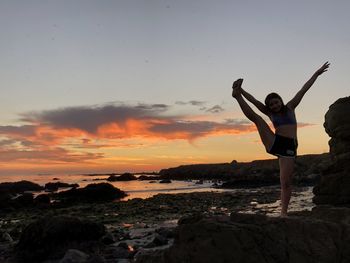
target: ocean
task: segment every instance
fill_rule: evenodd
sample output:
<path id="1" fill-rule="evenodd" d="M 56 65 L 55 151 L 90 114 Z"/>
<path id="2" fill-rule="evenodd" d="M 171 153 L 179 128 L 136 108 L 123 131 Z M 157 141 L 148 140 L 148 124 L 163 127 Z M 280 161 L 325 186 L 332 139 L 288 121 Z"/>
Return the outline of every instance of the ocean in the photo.
<path id="1" fill-rule="evenodd" d="M 175 193 L 186 193 L 204 191 L 216 191 L 214 192 L 231 191 L 229 190 L 214 188 L 212 181 L 204 181 L 200 185 L 197 180 L 192 180 L 182 181 L 174 180 L 170 183 L 161 183 L 157 180 L 153 181 L 143 180 L 134 180 L 132 181 L 123 181 L 109 182 L 112 185 L 126 192 L 128 196 L 121 200 L 126 200 L 136 198 L 148 198 L 160 193 L 174 194 Z M 94 183 L 107 182 L 106 180 L 110 175 L 87 176 L 89 175 L 55 175 L 39 174 L 37 175 L 0 175 L 0 182 L 14 182 L 24 180 L 33 182 L 43 186 L 49 182 L 62 182 L 71 184 L 76 182 L 80 187 L 84 187 L 89 184 Z M 67 190 L 67 188 L 62 188 L 59 190 Z M 134 175 L 137 177 L 140 175 Z"/>

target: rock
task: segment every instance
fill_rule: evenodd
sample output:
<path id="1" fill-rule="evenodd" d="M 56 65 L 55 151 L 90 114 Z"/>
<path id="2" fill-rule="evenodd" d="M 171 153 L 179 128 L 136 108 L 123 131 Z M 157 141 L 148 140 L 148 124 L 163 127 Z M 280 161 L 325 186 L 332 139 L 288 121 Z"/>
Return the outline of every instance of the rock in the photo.
<path id="1" fill-rule="evenodd" d="M 12 194 L 17 193 L 22 193 L 26 191 L 40 191 L 44 189 L 43 187 L 35 183 L 33 183 L 29 181 L 21 180 L 23 181 L 13 182 L 8 182 L 0 183 L 0 191 L 2 190 L 4 191 L 5 190 Z"/>
<path id="2" fill-rule="evenodd" d="M 98 254 L 94 255 L 91 255 L 87 261 L 85 262 L 88 263 L 107 263 L 107 262 L 103 256 Z M 117 262 L 120 263 L 120 261 Z"/>
<path id="3" fill-rule="evenodd" d="M 86 263 L 89 257 L 90 256 L 85 253 L 76 249 L 69 249 L 64 256 L 59 262 L 60 263 Z"/>
<path id="4" fill-rule="evenodd" d="M 31 223 L 24 228 L 16 248 L 16 252 L 21 262 L 39 262 L 45 259 L 58 259 L 63 257 L 66 250 L 72 247 L 79 249 L 87 244 L 90 246 L 94 246 L 97 241 L 105 234 L 105 229 L 104 225 L 73 217 L 61 216 L 51 217 L 45 217 Z"/>
<path id="5" fill-rule="evenodd" d="M 203 180 L 217 179 L 227 181 L 229 182 L 222 186 L 226 188 L 257 187 L 279 184 L 279 167 L 277 159 L 269 159 L 267 160 L 257 160 L 245 163 L 241 163 L 234 161 L 230 163 L 208 164 L 182 165 L 178 167 L 170 168 L 161 170 L 159 179 L 188 180 L 188 179 Z M 294 183 L 301 184 L 314 184 L 318 177 L 306 178 L 310 174 L 320 175 L 322 171 L 330 162 L 330 158 L 328 153 L 323 154 L 314 154 L 298 156 L 295 169 Z"/>
<path id="6" fill-rule="evenodd" d="M 113 235 L 111 233 L 107 233 L 106 235 L 102 237 L 102 242 L 107 245 L 109 245 L 115 243 L 115 239 Z"/>
<path id="7" fill-rule="evenodd" d="M 127 259 L 132 257 L 133 253 L 134 252 L 131 252 L 127 249 L 122 247 L 116 246 L 112 246 L 114 247 L 110 247 L 106 252 L 105 250 L 106 255 L 106 259 L 110 259 L 108 258 L 115 259 Z"/>
<path id="8" fill-rule="evenodd" d="M 129 173 L 125 173 L 119 176 L 112 175 L 106 180 L 109 181 L 126 181 L 137 180 L 137 179 L 133 174 Z"/>
<path id="9" fill-rule="evenodd" d="M 51 191 L 56 191 L 60 188 L 64 188 L 71 187 L 76 188 L 80 186 L 77 184 L 71 184 L 60 182 L 49 182 L 51 183 L 46 183 L 44 187 L 46 190 Z"/>
<path id="10" fill-rule="evenodd" d="M 203 220 L 203 214 L 197 213 L 199 214 L 193 214 L 181 217 L 178 221 L 178 223 L 179 225 L 186 224 L 194 223 L 201 220 L 202 218 Z"/>
<path id="11" fill-rule="evenodd" d="M 158 234 L 156 234 L 153 240 L 145 246 L 143 247 L 148 248 L 150 248 L 166 245 L 168 244 L 168 240 L 164 237 Z"/>
<path id="12" fill-rule="evenodd" d="M 313 200 L 315 204 L 329 204 L 339 206 L 345 206 L 350 207 L 350 115 L 348 114 L 350 110 L 350 97 L 348 97 L 339 99 L 330 106 L 325 116 L 324 126 L 326 131 L 331 138 L 329 142 L 331 156 L 334 163 L 329 169 L 325 169 L 320 180 L 313 190 L 315 196 Z"/>
<path id="13" fill-rule="evenodd" d="M 126 196 L 126 193 L 108 183 L 99 183 L 97 184 L 90 184 L 83 188 L 74 189 L 75 188 L 65 191 L 60 192 L 55 195 L 57 197 L 62 201 L 70 203 L 81 202 L 101 202 L 112 201 Z"/>
<path id="14" fill-rule="evenodd" d="M 151 262 L 156 263 L 194 262 L 207 263 L 215 262 L 219 263 L 230 262 L 250 263 L 263 262 L 288 262 L 293 263 L 308 262 L 329 263 L 350 261 L 350 226 L 305 217 L 273 218 L 260 215 L 232 213 L 231 217 L 217 217 L 205 218 L 194 223 L 179 225 L 173 246 L 165 250 L 147 255 L 137 257 L 136 262 L 141 263 Z"/>
<path id="15" fill-rule="evenodd" d="M 174 230 L 173 228 L 161 227 L 157 229 L 156 228 L 155 232 L 164 237 L 169 239 L 170 238 L 174 238 Z"/>
<path id="16" fill-rule="evenodd" d="M 162 179 L 164 180 L 160 180 L 159 183 L 171 183 L 173 182 L 169 179 Z"/>
<path id="17" fill-rule="evenodd" d="M 157 180 L 160 178 L 156 176 L 150 176 L 142 175 L 138 177 L 138 180 Z"/>
<path id="18" fill-rule="evenodd" d="M 31 193 L 23 193 L 23 194 L 13 200 L 16 205 L 17 206 L 24 207 L 28 206 L 32 206 L 34 203 L 33 194 Z"/>
<path id="19" fill-rule="evenodd" d="M 51 201 L 51 199 L 49 195 L 45 194 L 41 194 L 39 195 L 34 198 L 34 202 L 35 204 L 40 206 L 41 205 L 50 205 Z"/>
<path id="20" fill-rule="evenodd" d="M 13 243 L 11 242 L 15 242 L 14 241 L 10 234 L 6 232 L 4 233 L 3 233 L 1 237 L 1 241 Z"/>

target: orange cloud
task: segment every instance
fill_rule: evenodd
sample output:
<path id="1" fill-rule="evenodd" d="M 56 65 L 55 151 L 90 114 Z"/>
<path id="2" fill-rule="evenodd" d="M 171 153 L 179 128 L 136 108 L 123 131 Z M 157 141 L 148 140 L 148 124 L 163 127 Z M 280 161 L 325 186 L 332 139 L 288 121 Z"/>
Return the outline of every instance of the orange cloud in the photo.
<path id="1" fill-rule="evenodd" d="M 91 153 L 86 150 L 96 150 L 106 148 L 113 148 L 142 147 L 150 140 L 185 140 L 192 141 L 198 138 L 234 134 L 250 133 L 256 131 L 255 125 L 245 120 L 227 119 L 220 121 L 213 120 L 213 114 L 220 113 L 224 110 L 221 106 L 216 105 L 206 110 L 212 115 L 206 120 L 204 114 L 171 115 L 171 106 L 163 104 L 144 104 L 130 105 L 120 104 L 118 105 L 111 105 L 88 107 L 71 107 L 47 111 L 26 113 L 21 115 L 21 121 L 26 121 L 27 125 L 17 126 L 0 126 L 0 134 L 4 139 L 0 142 L 1 152 L 0 162 L 15 161 L 25 162 L 29 160 L 56 162 L 86 162 L 105 158 L 105 154 L 95 152 Z M 204 102 L 191 101 L 187 103 L 202 108 L 198 110 L 203 112 Z M 138 142 L 125 142 L 132 138 Z M 298 126 L 306 126 L 309 124 L 302 124 Z M 187 104 L 182 102 L 177 105 Z"/>

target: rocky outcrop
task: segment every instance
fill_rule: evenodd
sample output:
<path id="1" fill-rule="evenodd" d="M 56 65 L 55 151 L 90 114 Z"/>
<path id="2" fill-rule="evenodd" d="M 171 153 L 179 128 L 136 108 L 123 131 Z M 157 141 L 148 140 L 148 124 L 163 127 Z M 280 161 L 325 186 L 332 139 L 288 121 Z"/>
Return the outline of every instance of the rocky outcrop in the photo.
<path id="1" fill-rule="evenodd" d="M 125 197 L 127 194 L 123 191 L 119 189 L 108 183 L 100 183 L 98 184 L 90 184 L 83 188 L 77 188 L 79 189 L 74 188 L 69 190 L 57 193 L 55 196 L 57 198 L 62 202 L 67 203 L 75 203 L 80 202 L 84 203 L 89 202 L 102 202 L 111 201 Z"/>
<path id="2" fill-rule="evenodd" d="M 33 195 L 30 193 L 24 193 L 27 191 L 39 191 L 43 190 L 43 187 L 35 183 L 28 181 L 23 180 L 18 182 L 8 182 L 0 183 L 0 212 L 16 209 L 20 207 L 24 207 L 33 204 Z"/>
<path id="3" fill-rule="evenodd" d="M 25 192 L 26 191 L 39 191 L 43 190 L 43 187 L 35 183 L 29 181 L 21 180 L 23 181 L 13 182 L 8 182 L 0 183 L 0 191 L 6 191 L 12 194 L 16 194 Z"/>
<path id="4" fill-rule="evenodd" d="M 279 169 L 278 160 L 274 159 L 270 159 L 268 160 L 256 160 L 251 162 L 243 163 L 232 161 L 231 163 L 213 164 L 207 164 L 185 165 L 173 168 L 164 169 L 160 171 L 160 179 L 171 179 L 175 180 L 196 179 L 219 179 L 227 182 L 222 186 L 228 188 L 255 187 L 279 184 Z M 330 154 L 326 153 L 324 154 L 314 154 L 299 156 L 296 160 L 296 164 L 294 180 L 296 184 L 312 184 L 319 179 L 321 172 L 331 164 Z"/>
<path id="5" fill-rule="evenodd" d="M 110 182 L 117 181 L 126 181 L 137 180 L 137 179 L 133 174 L 129 173 L 125 173 L 119 176 L 113 175 L 112 175 L 109 177 L 108 177 L 107 181 L 112 181 Z"/>
<path id="6" fill-rule="evenodd" d="M 328 204 L 340 206 L 346 206 L 350 207 L 350 114 L 349 116 L 350 108 L 350 97 L 348 97 L 339 99 L 329 107 L 329 109 L 325 116 L 325 121 L 324 126 L 326 131 L 331 138 L 329 142 L 331 156 L 333 160 L 333 166 L 329 169 L 325 170 L 320 182 L 314 187 L 314 203 L 319 204 Z"/>
<path id="7" fill-rule="evenodd" d="M 136 263 L 164 263 L 187 262 L 195 263 L 230 262 L 250 263 L 263 262 L 279 262 L 302 263 L 306 262 L 331 263 L 344 263 L 350 261 L 350 224 L 336 224 L 332 222 L 315 219 L 311 217 L 302 217 L 276 218 L 259 215 L 233 213 L 231 217 L 225 216 L 198 219 L 198 221 L 179 225 L 176 234 L 174 245 L 165 251 L 160 251 L 138 256 Z"/>
<path id="8" fill-rule="evenodd" d="M 16 248 L 19 262 L 40 262 L 45 259 L 58 259 L 64 256 L 66 250 L 70 248 L 87 249 L 91 250 L 96 246 L 95 242 L 104 235 L 106 231 L 104 225 L 89 221 L 73 217 L 58 216 L 56 217 L 46 217 L 38 220 L 30 224 L 23 230 Z"/>

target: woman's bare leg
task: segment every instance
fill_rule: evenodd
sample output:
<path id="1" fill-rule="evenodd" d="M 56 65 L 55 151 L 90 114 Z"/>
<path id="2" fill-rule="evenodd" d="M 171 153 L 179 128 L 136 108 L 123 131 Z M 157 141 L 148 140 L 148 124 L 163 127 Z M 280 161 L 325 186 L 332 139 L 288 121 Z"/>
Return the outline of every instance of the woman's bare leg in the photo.
<path id="1" fill-rule="evenodd" d="M 274 142 L 274 134 L 268 125 L 262 117 L 254 112 L 250 106 L 247 103 L 242 96 L 240 91 L 240 87 L 234 87 L 232 95 L 237 101 L 239 103 L 240 107 L 247 118 L 253 122 L 256 126 L 258 130 L 261 139 L 266 149 L 266 150 L 270 150 Z"/>
<path id="2" fill-rule="evenodd" d="M 285 217 L 287 214 L 288 206 L 290 201 L 292 190 L 292 182 L 294 169 L 295 159 L 293 158 L 287 158 L 280 157 L 279 160 L 280 173 L 281 191 L 281 216 Z"/>

